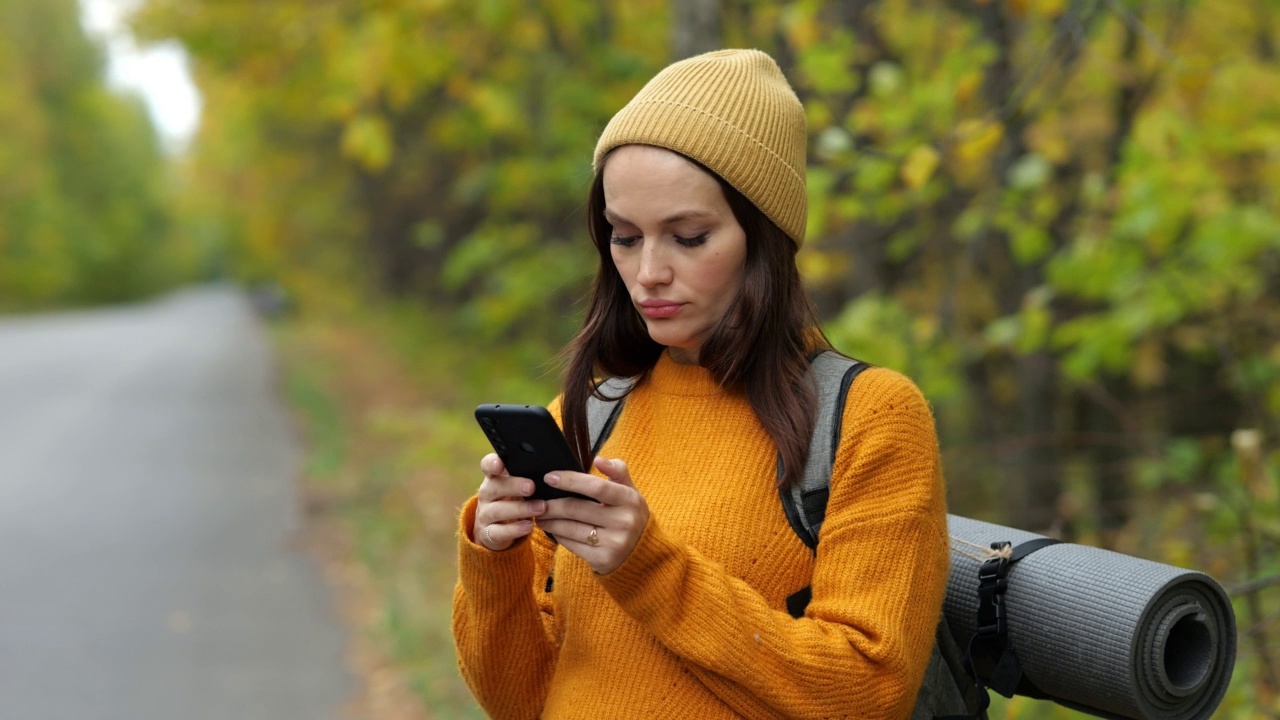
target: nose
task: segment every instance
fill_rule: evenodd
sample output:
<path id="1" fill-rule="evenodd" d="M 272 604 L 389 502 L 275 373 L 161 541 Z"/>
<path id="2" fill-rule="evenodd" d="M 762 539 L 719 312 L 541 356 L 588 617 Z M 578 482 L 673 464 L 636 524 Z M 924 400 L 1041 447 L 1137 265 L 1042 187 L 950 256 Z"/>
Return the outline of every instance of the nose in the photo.
<path id="1" fill-rule="evenodd" d="M 637 280 L 643 287 L 650 288 L 671 283 L 672 277 L 672 269 L 666 253 L 659 242 L 646 242 L 640 252 L 640 265 Z"/>

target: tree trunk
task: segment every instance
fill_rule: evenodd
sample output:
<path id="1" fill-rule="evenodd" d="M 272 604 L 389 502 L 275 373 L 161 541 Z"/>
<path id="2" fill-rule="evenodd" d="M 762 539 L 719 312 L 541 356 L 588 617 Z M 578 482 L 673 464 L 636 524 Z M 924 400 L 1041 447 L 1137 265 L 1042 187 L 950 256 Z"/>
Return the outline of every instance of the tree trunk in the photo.
<path id="1" fill-rule="evenodd" d="M 1253 4 L 1253 11 L 1255 15 L 1255 36 L 1254 43 L 1255 53 L 1259 59 L 1268 62 L 1274 62 L 1278 55 L 1275 42 L 1272 36 L 1272 30 L 1269 13 L 1269 9 L 1262 0 L 1255 0 Z"/>
<path id="2" fill-rule="evenodd" d="M 1013 477 L 1021 479 L 1021 491 L 1012 495 L 1020 501 L 1007 508 L 1012 518 L 1016 518 L 1026 527 L 1041 530 L 1056 528 L 1060 522 L 1058 505 L 1063 486 L 1063 475 L 1057 419 L 1057 371 L 1053 358 L 1043 351 L 1019 357 L 1015 360 L 1015 375 L 1019 389 L 1019 406 L 1020 424 L 1023 440 L 1009 459 Z"/>
<path id="3" fill-rule="evenodd" d="M 672 12 L 671 33 L 671 56 L 673 61 L 682 59 L 721 48 L 723 42 L 721 18 L 721 0 L 673 0 L 671 7 Z"/>

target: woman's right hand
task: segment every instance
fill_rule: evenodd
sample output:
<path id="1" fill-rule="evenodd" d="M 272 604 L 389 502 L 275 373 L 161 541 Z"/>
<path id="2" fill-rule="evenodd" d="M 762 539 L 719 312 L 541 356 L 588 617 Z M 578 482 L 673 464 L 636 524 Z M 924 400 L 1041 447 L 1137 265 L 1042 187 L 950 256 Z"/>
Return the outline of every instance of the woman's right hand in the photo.
<path id="1" fill-rule="evenodd" d="M 490 453 L 481 460 L 481 467 L 484 477 L 477 494 L 478 501 L 472 531 L 474 541 L 492 551 L 502 551 L 508 549 L 518 540 L 530 534 L 534 526 L 533 519 L 546 511 L 546 505 L 544 500 L 526 500 L 527 496 L 534 492 L 533 480 L 508 475 L 504 465 L 496 454 Z"/>

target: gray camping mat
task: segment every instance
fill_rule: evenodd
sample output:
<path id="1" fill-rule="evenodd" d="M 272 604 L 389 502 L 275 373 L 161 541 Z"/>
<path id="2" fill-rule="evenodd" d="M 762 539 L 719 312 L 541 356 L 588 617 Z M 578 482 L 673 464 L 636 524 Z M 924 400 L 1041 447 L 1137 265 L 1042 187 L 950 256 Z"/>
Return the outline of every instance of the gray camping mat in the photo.
<path id="1" fill-rule="evenodd" d="M 1233 670 L 1236 647 L 1235 615 L 1222 586 L 1207 575 L 1092 547 L 1066 543 L 1040 548 L 1010 567 L 1005 600 L 1009 641 L 1020 660 L 1024 676 L 1058 703 L 1100 717 L 1185 720 L 1210 717 L 1224 695 Z M 952 515 L 947 518 L 951 540 L 951 568 L 944 610 L 949 627 L 963 649 L 975 632 L 979 560 L 983 552 L 964 543 L 987 547 L 993 542 L 1009 541 L 1016 545 L 1040 535 Z"/>

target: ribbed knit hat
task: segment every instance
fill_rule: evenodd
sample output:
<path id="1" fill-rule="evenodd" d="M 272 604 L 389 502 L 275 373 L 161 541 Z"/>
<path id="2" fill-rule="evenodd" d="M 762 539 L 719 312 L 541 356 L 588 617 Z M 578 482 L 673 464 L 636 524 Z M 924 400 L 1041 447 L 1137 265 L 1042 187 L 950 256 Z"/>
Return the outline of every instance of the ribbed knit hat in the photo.
<path id="1" fill-rule="evenodd" d="M 679 61 L 662 70 L 608 123 L 596 146 L 592 167 L 598 170 L 605 153 L 625 144 L 648 144 L 675 151 L 702 163 L 749 199 L 799 245 L 803 243 L 807 221 L 806 164 L 806 124 L 803 107 L 773 58 L 759 50 L 719 50 Z"/>

